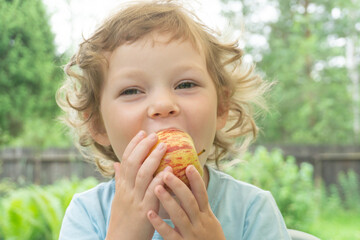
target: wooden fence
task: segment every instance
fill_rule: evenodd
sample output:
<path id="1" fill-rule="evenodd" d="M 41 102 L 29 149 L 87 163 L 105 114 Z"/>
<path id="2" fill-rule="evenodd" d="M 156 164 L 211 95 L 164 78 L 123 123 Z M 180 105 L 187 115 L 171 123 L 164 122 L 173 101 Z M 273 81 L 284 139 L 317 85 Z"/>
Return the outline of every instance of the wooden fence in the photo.
<path id="1" fill-rule="evenodd" d="M 48 149 L 44 151 L 36 151 L 29 149 L 17 148 L 15 149 L 6 149 L 0 150 L 0 179 L 8 178 L 12 181 L 23 183 L 50 184 L 61 178 L 70 178 L 74 177 L 83 178 L 92 176 L 102 181 L 106 180 L 96 171 L 94 166 L 83 159 L 76 149 Z M 360 176 L 360 146 L 282 146 L 268 145 L 264 147 L 269 149 L 280 148 L 285 155 L 291 155 L 295 157 L 298 163 L 307 162 L 314 166 L 314 178 L 318 183 L 321 179 L 327 184 L 337 183 L 337 174 L 342 171 L 345 172 L 352 169 Z M 251 152 L 256 146 L 250 149 Z"/>
<path id="2" fill-rule="evenodd" d="M 352 170 L 356 172 L 359 177 L 360 175 L 360 146 L 300 146 L 296 145 L 290 146 L 280 145 L 264 145 L 269 150 L 276 148 L 280 148 L 286 156 L 294 156 L 296 159 L 296 161 L 299 165 L 304 162 L 310 163 L 314 168 L 314 177 L 317 184 L 319 184 L 321 180 L 327 185 L 333 184 L 337 183 L 338 174 L 341 172 L 346 172 Z M 252 148 L 253 150 L 256 146 Z"/>
<path id="3" fill-rule="evenodd" d="M 44 151 L 37 151 L 30 149 L 16 148 L 18 149 L 5 149 L 0 152 L 0 179 L 5 178 L 21 183 L 32 183 L 44 185 L 53 183 L 57 180 L 64 178 L 70 179 L 73 177 L 81 178 L 94 177 L 101 181 L 105 180 L 100 173 L 96 171 L 95 166 L 85 161 L 76 149 L 48 149 Z"/>

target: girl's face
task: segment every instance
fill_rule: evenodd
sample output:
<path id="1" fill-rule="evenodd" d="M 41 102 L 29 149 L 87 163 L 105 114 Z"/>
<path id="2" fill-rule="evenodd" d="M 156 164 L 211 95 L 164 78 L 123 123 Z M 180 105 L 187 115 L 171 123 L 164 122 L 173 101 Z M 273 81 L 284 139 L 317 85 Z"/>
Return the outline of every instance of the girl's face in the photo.
<path id="1" fill-rule="evenodd" d="M 190 41 L 181 41 L 175 40 L 168 43 L 169 35 L 159 34 L 153 34 L 131 44 L 122 45 L 116 49 L 108 56 L 109 66 L 102 90 L 100 102 L 101 115 L 104 125 L 95 137 L 96 141 L 103 145 L 111 145 L 120 160 L 126 147 L 132 138 L 141 130 L 145 130 L 147 134 L 168 128 L 177 128 L 190 134 L 194 141 L 197 153 L 204 149 L 205 153 L 200 156 L 200 161 L 203 167 L 212 147 L 216 131 L 224 126 L 226 121 L 226 114 L 218 117 L 218 106 L 216 90 L 214 84 L 207 71 L 205 57 L 194 48 Z"/>

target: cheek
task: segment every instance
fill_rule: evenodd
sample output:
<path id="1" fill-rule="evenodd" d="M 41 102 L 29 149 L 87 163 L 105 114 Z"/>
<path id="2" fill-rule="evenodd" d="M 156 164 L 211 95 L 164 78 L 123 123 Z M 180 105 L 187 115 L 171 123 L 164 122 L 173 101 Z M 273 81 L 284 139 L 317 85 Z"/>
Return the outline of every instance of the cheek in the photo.
<path id="1" fill-rule="evenodd" d="M 217 124 L 217 113 L 215 105 L 212 103 L 208 102 L 201 107 L 196 110 L 195 114 L 192 118 L 192 124 L 194 133 L 196 133 L 194 137 L 195 145 L 198 152 L 202 151 L 205 147 L 207 153 L 200 157 L 201 161 L 202 159 L 210 153 L 212 147 L 216 132 Z M 204 162 L 206 161 L 206 157 L 205 158 Z"/>
<path id="2" fill-rule="evenodd" d="M 109 111 L 104 119 L 104 123 L 107 134 L 111 145 L 114 150 L 117 157 L 121 159 L 124 152 L 128 144 L 131 140 L 136 134 L 138 132 L 134 126 L 136 126 L 136 121 L 133 120 L 134 116 L 129 113 L 125 115 L 123 111 L 116 110 L 114 107 L 110 113 Z"/>

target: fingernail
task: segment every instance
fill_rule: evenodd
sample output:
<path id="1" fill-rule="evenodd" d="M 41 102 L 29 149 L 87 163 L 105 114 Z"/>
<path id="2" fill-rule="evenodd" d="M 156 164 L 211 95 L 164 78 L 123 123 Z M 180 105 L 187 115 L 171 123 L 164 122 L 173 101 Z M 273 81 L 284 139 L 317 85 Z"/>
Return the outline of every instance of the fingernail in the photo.
<path id="1" fill-rule="evenodd" d="M 155 218 L 155 213 L 153 211 L 149 211 L 148 215 L 150 219 L 151 217 L 151 219 Z"/>
<path id="2" fill-rule="evenodd" d="M 158 144 L 157 149 L 160 151 L 164 149 L 165 148 L 165 144 L 162 142 Z"/>
<path id="3" fill-rule="evenodd" d="M 163 170 L 166 172 L 172 172 L 172 168 L 169 166 L 168 166 Z"/>
<path id="4" fill-rule="evenodd" d="M 155 140 L 157 137 L 158 136 L 154 133 L 151 133 L 149 136 L 150 139 Z"/>
<path id="5" fill-rule="evenodd" d="M 166 182 L 170 182 L 172 178 L 171 174 L 166 174 L 164 178 L 164 179 Z"/>
<path id="6" fill-rule="evenodd" d="M 165 191 L 164 187 L 160 186 L 157 188 L 158 193 L 161 194 L 165 192 Z"/>
<path id="7" fill-rule="evenodd" d="M 146 133 L 142 130 L 140 130 L 137 135 L 139 137 L 143 137 L 145 134 Z"/>
<path id="8" fill-rule="evenodd" d="M 194 173 L 195 167 L 193 165 L 189 165 L 188 168 L 189 173 Z"/>

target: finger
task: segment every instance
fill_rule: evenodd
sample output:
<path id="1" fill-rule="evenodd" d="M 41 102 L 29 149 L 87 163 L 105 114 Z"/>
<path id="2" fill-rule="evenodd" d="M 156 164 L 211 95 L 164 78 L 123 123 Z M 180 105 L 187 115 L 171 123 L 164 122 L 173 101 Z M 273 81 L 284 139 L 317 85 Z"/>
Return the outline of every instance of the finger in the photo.
<path id="1" fill-rule="evenodd" d="M 147 157 L 147 156 L 157 141 L 157 136 L 154 132 L 139 142 L 134 149 L 130 154 L 127 160 L 122 164 L 125 164 L 124 174 L 125 179 L 131 184 L 130 188 L 135 186 L 135 179 L 138 172 L 142 164 Z"/>
<path id="2" fill-rule="evenodd" d="M 168 172 L 172 173 L 172 168 L 168 166 L 165 169 L 155 176 L 149 185 L 145 193 L 144 197 L 143 197 L 145 202 L 148 202 L 154 205 L 157 202 L 159 202 L 158 198 L 156 197 L 154 193 L 155 191 L 155 187 L 159 185 L 165 186 L 164 185 L 163 178 L 165 173 Z"/>
<path id="3" fill-rule="evenodd" d="M 143 193 L 141 194 L 144 195 L 145 191 L 154 177 L 154 174 L 159 165 L 162 158 L 165 154 L 166 150 L 166 145 L 163 143 L 159 143 L 156 147 L 150 154 L 141 166 L 137 174 L 135 182 L 135 188 L 139 190 L 139 193 Z"/>
<path id="4" fill-rule="evenodd" d="M 201 176 L 197 170 L 193 165 L 191 165 L 186 168 L 186 174 L 188 179 L 189 179 L 191 190 L 197 202 L 200 211 L 203 212 L 207 211 L 209 208 L 208 196 L 205 184 Z"/>
<path id="5" fill-rule="evenodd" d="M 170 173 L 165 173 L 164 176 L 164 182 L 172 191 L 178 199 L 182 208 L 185 212 L 192 223 L 194 223 L 194 221 L 198 215 L 199 213 L 199 207 L 196 199 L 190 189 L 177 177 L 174 174 Z"/>
<path id="6" fill-rule="evenodd" d="M 179 229 L 180 233 L 184 233 L 185 232 L 192 227 L 189 219 L 185 211 L 184 210 L 178 203 L 163 186 L 159 185 L 155 187 L 155 193 L 164 208 L 169 215 L 171 219 L 175 226 Z"/>
<path id="7" fill-rule="evenodd" d="M 120 179 L 121 172 L 120 174 L 121 163 L 119 162 L 114 162 L 113 166 L 114 168 L 115 182 L 118 182 Z"/>
<path id="8" fill-rule="evenodd" d="M 122 161 L 126 161 L 131 153 L 139 142 L 143 139 L 146 135 L 145 131 L 141 130 L 142 131 L 139 131 L 135 137 L 130 141 L 125 150 L 122 157 Z"/>
<path id="9" fill-rule="evenodd" d="M 179 240 L 182 238 L 181 237 L 174 229 L 161 219 L 159 215 L 154 212 L 155 211 L 150 210 L 147 215 L 148 218 L 150 222 L 155 229 L 164 239 L 175 240 Z"/>
<path id="10" fill-rule="evenodd" d="M 119 162 L 115 162 L 113 166 L 114 166 L 115 188 L 116 191 L 123 191 L 121 190 L 120 190 L 124 185 L 123 177 L 124 173 L 123 175 L 124 170 L 122 169 L 123 167 L 121 163 Z"/>

